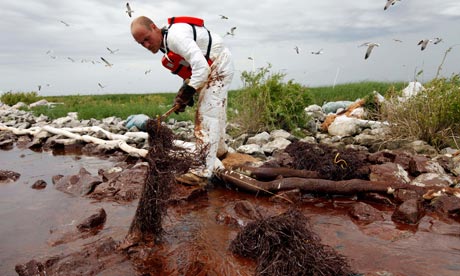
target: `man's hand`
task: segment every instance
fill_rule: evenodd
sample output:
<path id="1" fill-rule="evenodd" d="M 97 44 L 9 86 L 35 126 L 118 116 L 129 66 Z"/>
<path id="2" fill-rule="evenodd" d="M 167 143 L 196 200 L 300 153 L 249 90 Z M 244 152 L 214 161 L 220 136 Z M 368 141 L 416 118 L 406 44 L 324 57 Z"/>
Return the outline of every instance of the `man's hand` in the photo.
<path id="1" fill-rule="evenodd" d="M 194 103 L 193 97 L 196 92 L 196 90 L 185 82 L 179 90 L 175 98 L 174 105 L 177 105 L 181 107 L 174 112 L 177 114 L 185 111 L 186 105 L 191 107 L 195 104 Z"/>

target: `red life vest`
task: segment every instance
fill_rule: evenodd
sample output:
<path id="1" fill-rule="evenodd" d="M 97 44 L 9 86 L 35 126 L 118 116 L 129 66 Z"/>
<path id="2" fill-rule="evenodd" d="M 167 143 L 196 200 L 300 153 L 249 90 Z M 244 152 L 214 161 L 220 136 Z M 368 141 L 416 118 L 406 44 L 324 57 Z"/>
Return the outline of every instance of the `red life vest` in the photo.
<path id="1" fill-rule="evenodd" d="M 167 44 L 166 47 L 166 53 L 163 57 L 161 61 L 163 66 L 169 70 L 174 74 L 178 75 L 185 80 L 191 77 L 192 73 L 192 69 L 189 63 L 181 56 L 167 49 Z M 194 37 L 195 42 L 196 40 L 196 31 L 195 26 L 204 27 L 204 20 L 199 18 L 183 16 L 181 17 L 176 17 L 168 18 L 169 29 L 173 23 L 186 23 L 191 25 L 193 29 Z M 208 29 L 209 41 L 208 48 L 205 57 L 210 67 L 213 61 L 209 58 L 212 40 L 210 33 Z M 166 44 L 167 34 L 167 29 L 164 35 L 165 44 Z"/>

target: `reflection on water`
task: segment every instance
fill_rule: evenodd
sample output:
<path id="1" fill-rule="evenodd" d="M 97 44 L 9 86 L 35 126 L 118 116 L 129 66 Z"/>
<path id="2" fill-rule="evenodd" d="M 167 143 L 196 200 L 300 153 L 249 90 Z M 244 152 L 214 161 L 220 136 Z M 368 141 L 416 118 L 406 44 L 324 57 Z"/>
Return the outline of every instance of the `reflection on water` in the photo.
<path id="1" fill-rule="evenodd" d="M 120 241 L 127 232 L 137 205 L 137 201 L 127 205 L 97 202 L 86 198 L 76 197 L 55 190 L 51 181 L 51 176 L 59 174 L 67 175 L 75 174 L 83 167 L 93 174 L 97 174 L 98 169 L 112 167 L 112 162 L 92 157 L 69 155 L 53 155 L 48 152 L 34 152 L 30 150 L 13 149 L 8 151 L 0 151 L 0 169 L 16 171 L 22 175 L 16 183 L 0 184 L 0 275 L 17 275 L 14 270 L 14 265 L 48 256 L 71 252 L 101 235 L 108 235 Z M 460 275 L 460 225 L 454 222 L 442 222 L 426 216 L 417 227 L 404 227 L 394 224 L 391 220 L 391 209 L 381 206 L 374 206 L 384 212 L 385 220 L 365 225 L 355 223 L 348 215 L 348 211 L 354 201 L 347 198 L 313 199 L 301 206 L 303 213 L 309 218 L 312 228 L 322 239 L 323 243 L 331 246 L 349 258 L 354 269 L 359 272 L 369 275 L 378 275 L 386 271 L 393 273 L 388 275 L 440 275 L 449 276 Z M 236 260 L 228 251 L 228 244 L 235 236 L 238 230 L 235 226 L 222 225 L 216 222 L 216 215 L 229 203 L 241 200 L 249 200 L 256 206 L 269 209 L 276 213 L 284 211 L 287 206 L 269 201 L 267 198 L 221 189 L 209 190 L 208 198 L 198 200 L 186 208 L 182 206 L 169 210 L 169 215 L 164 223 L 167 233 L 168 246 L 158 250 L 159 257 L 175 259 L 185 254 L 181 249 L 183 242 L 193 240 L 195 248 L 201 248 L 215 254 L 209 262 L 219 262 L 220 271 L 244 270 L 245 260 Z M 75 228 L 76 222 L 102 207 L 107 211 L 107 221 L 102 231 L 96 236 L 55 246 L 50 245 L 64 232 Z M 44 180 L 49 185 L 43 190 L 31 190 L 31 185 L 38 180 Z"/>

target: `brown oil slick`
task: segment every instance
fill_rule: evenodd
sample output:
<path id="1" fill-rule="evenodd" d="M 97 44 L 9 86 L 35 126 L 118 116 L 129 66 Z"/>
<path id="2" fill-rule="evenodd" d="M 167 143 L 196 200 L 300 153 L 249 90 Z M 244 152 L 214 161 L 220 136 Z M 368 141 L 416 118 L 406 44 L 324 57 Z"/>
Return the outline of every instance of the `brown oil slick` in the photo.
<path id="1" fill-rule="evenodd" d="M 17 275 L 14 269 L 16 264 L 57 255 L 69 254 L 78 250 L 83 246 L 108 237 L 120 242 L 126 236 L 135 213 L 138 201 L 123 204 L 97 201 L 88 198 L 71 196 L 56 190 L 50 183 L 53 175 L 76 173 L 82 166 L 95 175 L 99 169 L 112 167 L 115 163 L 109 159 L 62 153 L 55 155 L 47 152 L 14 149 L 0 152 L 0 168 L 17 172 L 22 175 L 15 183 L 0 184 L 0 275 Z M 444 221 L 432 216 L 425 216 L 417 226 L 405 226 L 394 223 L 391 218 L 393 208 L 371 202 L 366 202 L 382 212 L 384 219 L 368 223 L 357 222 L 348 214 L 356 199 L 351 197 L 322 197 L 304 196 L 297 209 L 308 219 L 311 228 L 325 245 L 329 246 L 348 259 L 352 270 L 367 276 L 388 275 L 399 276 L 406 275 L 429 276 L 434 275 L 455 276 L 460 274 L 460 223 L 453 221 Z M 126 275 L 123 271 L 135 271 L 139 275 L 256 275 L 256 264 L 253 260 L 232 254 L 228 247 L 249 220 L 241 221 L 230 215 L 234 205 L 242 201 L 248 202 L 266 216 L 280 215 L 289 209 L 290 203 L 272 201 L 269 197 L 232 190 L 225 187 L 217 186 L 208 189 L 206 193 L 191 201 L 170 206 L 163 221 L 164 243 L 135 248 L 127 252 L 129 259 L 120 263 L 110 271 L 119 273 L 103 275 Z M 97 235 L 52 245 L 65 233 L 76 227 L 75 221 L 86 216 L 103 207 L 107 214 L 107 222 Z M 40 178 L 49 184 L 44 190 L 34 190 L 29 187 Z"/>

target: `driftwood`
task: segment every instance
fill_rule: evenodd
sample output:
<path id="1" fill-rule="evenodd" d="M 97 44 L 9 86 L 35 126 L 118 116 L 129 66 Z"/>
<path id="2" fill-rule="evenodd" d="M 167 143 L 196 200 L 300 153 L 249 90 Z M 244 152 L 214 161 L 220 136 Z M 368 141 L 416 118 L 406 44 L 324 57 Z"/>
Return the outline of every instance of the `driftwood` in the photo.
<path id="1" fill-rule="evenodd" d="M 247 166 L 240 166 L 240 167 L 233 168 L 237 171 L 259 180 L 271 180 L 282 177 L 292 177 L 311 178 L 315 179 L 322 178 L 318 172 L 314 171 L 304 170 L 300 170 L 288 168 L 281 167 L 277 168 L 257 167 Z"/>
<path id="2" fill-rule="evenodd" d="M 428 188 L 434 187 L 420 187 L 411 185 L 391 183 L 380 181 L 372 181 L 356 179 L 336 181 L 323 179 L 316 179 L 296 177 L 281 178 L 270 181 L 260 181 L 232 170 L 223 169 L 216 172 L 216 176 L 226 182 L 249 192 L 261 192 L 265 191 L 271 193 L 288 190 L 298 189 L 303 192 L 310 193 L 336 194 L 349 195 L 359 193 L 368 193 L 373 192 L 378 193 L 389 194 L 393 193 L 395 189 L 407 189 L 414 190 L 421 194 L 428 191 Z"/>

